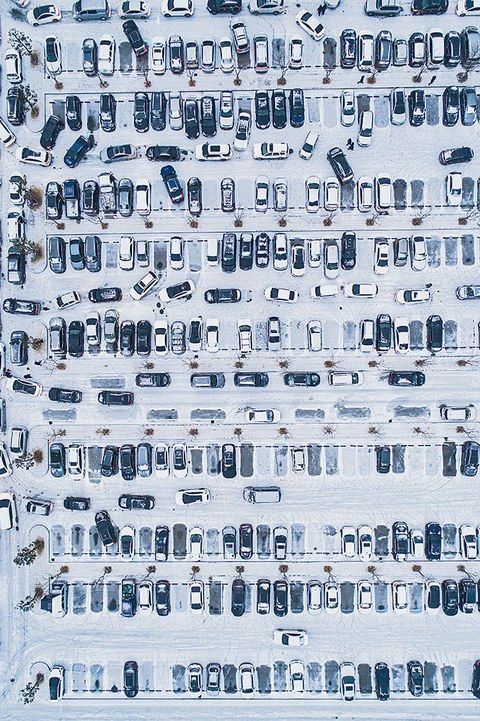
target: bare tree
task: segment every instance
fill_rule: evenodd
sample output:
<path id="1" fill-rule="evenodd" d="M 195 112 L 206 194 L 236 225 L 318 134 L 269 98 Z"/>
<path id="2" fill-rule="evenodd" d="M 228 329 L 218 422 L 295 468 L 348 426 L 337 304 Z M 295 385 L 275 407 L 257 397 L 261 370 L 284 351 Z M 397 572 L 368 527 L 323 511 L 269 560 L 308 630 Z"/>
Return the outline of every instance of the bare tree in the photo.
<path id="1" fill-rule="evenodd" d="M 24 688 L 19 692 L 20 698 L 23 702 L 24 705 L 31 704 L 34 700 L 41 684 L 44 680 L 44 675 L 41 673 L 37 673 L 36 678 L 34 683 L 28 682 Z"/>

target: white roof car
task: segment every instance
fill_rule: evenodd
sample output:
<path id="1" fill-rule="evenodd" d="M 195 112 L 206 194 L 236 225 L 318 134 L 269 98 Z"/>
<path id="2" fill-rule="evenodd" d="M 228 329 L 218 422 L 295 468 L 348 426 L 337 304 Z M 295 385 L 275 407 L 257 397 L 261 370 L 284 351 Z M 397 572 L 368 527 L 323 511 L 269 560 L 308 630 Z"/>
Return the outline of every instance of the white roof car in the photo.
<path id="1" fill-rule="evenodd" d="M 136 181 L 135 188 L 135 208 L 137 213 L 142 216 L 149 215 L 151 211 L 151 203 L 150 199 L 151 195 L 151 188 L 150 181 L 142 178 Z"/>
<path id="2" fill-rule="evenodd" d="M 331 212 L 337 211 L 340 203 L 340 185 L 336 177 L 330 176 L 324 182 L 324 207 L 326 211 Z"/>
<path id="3" fill-rule="evenodd" d="M 340 677 L 343 700 L 348 701 L 353 701 L 355 698 L 355 668 L 352 662 L 343 662 L 340 666 Z"/>
<path id="4" fill-rule="evenodd" d="M 459 530 L 460 542 L 460 550 L 463 558 L 470 560 L 476 559 L 478 554 L 477 537 L 475 530 L 471 525 L 464 524 L 461 525 Z"/>
<path id="5" fill-rule="evenodd" d="M 288 143 L 284 142 L 271 143 L 268 142 L 254 143 L 252 152 L 255 159 L 283 159 L 288 158 L 290 151 Z"/>
<path id="6" fill-rule="evenodd" d="M 480 0 L 458 0 L 456 10 L 456 14 L 460 16 L 471 15 L 480 15 Z"/>
<path id="7" fill-rule="evenodd" d="M 234 124 L 233 99 L 233 91 L 225 90 L 221 92 L 220 98 L 219 119 L 220 129 L 232 129 Z"/>
<path id="8" fill-rule="evenodd" d="M 164 443 L 157 443 L 155 447 L 154 462 L 155 460 L 155 475 L 160 478 L 168 477 L 169 473 L 169 446 Z"/>
<path id="9" fill-rule="evenodd" d="M 307 160 L 311 158 L 319 137 L 318 133 L 314 131 L 309 131 L 301 148 L 299 152 L 300 157 Z"/>
<path id="10" fill-rule="evenodd" d="M 365 525 L 361 526 L 357 529 L 357 538 L 358 554 L 361 560 L 365 561 L 371 557 L 373 550 L 373 533 L 371 527 Z"/>
<path id="11" fill-rule="evenodd" d="M 97 346 L 101 343 L 101 331 L 100 316 L 97 311 L 91 311 L 86 319 L 86 339 L 88 345 Z"/>
<path id="12" fill-rule="evenodd" d="M 235 66 L 233 51 L 232 41 L 227 37 L 223 37 L 219 39 L 220 63 L 220 68 L 223 72 L 228 73 L 233 71 Z"/>
<path id="13" fill-rule="evenodd" d="M 119 552 L 120 552 L 124 560 L 133 560 L 134 556 L 134 544 L 135 530 L 132 526 L 128 525 L 122 528 L 119 534 L 118 541 Z"/>
<path id="14" fill-rule="evenodd" d="M 206 142 L 200 145 L 197 145 L 195 151 L 195 156 L 197 160 L 202 161 L 212 160 L 213 161 L 226 161 L 232 157 L 232 148 L 230 144 L 226 143 L 222 144 L 218 144 Z"/>
<path id="15" fill-rule="evenodd" d="M 81 299 L 77 291 L 73 290 L 56 297 L 55 302 L 58 309 L 63 309 L 79 303 Z"/>
<path id="16" fill-rule="evenodd" d="M 274 247 L 273 266 L 275 270 L 286 270 L 288 267 L 288 252 L 287 237 L 285 233 L 276 233 L 274 236 Z"/>
<path id="17" fill-rule="evenodd" d="M 41 149 L 37 150 L 25 146 L 21 146 L 16 149 L 15 156 L 18 161 L 27 164 L 38 165 L 46 167 L 50 165 L 53 157 L 50 151 Z M 8 146 L 15 141 L 15 137 L 12 133 L 13 140 L 2 140 Z M 5 123 L 2 121 L 5 128 L 6 128 Z"/>
<path id="18" fill-rule="evenodd" d="M 206 349 L 209 352 L 219 352 L 219 320 L 215 318 L 207 318 L 205 322 L 205 327 Z"/>
<path id="19" fill-rule="evenodd" d="M 308 263 L 310 267 L 315 268 L 320 267 L 322 262 L 322 245 L 320 240 L 312 240 L 307 243 L 308 251 Z"/>
<path id="20" fill-rule="evenodd" d="M 398 613 L 406 613 L 408 606 L 408 591 L 406 582 L 402 581 L 393 581 L 392 586 L 392 590 L 393 610 Z"/>
<path id="21" fill-rule="evenodd" d="M 284 11 L 284 0 L 250 0 L 248 7 L 250 12 L 255 15 L 262 14 L 271 14 L 278 15 Z"/>
<path id="22" fill-rule="evenodd" d="M 296 23 L 312 38 L 317 41 L 321 39 L 325 33 L 325 29 L 319 19 L 311 13 L 305 10 L 301 10 L 296 16 Z"/>
<path id="23" fill-rule="evenodd" d="M 325 284 L 312 287 L 310 293 L 312 298 L 321 298 L 334 297 L 338 295 L 339 290 L 337 284 Z"/>
<path id="24" fill-rule="evenodd" d="M 289 69 L 298 69 L 302 68 L 303 64 L 303 49 L 304 45 L 302 39 L 298 37 L 295 37 L 290 40 L 289 49 Z"/>
<path id="25" fill-rule="evenodd" d="M 461 205 L 462 197 L 462 180 L 463 176 L 460 171 L 454 171 L 447 174 L 446 179 L 446 203 L 450 206 L 457 207 Z"/>
<path id="26" fill-rule="evenodd" d="M 236 51 L 240 54 L 249 53 L 250 46 L 246 27 L 244 22 L 236 19 L 232 19 L 230 23 L 230 28 L 232 33 Z"/>
<path id="27" fill-rule="evenodd" d="M 21 83 L 23 78 L 22 71 L 22 57 L 18 51 L 10 47 L 5 54 L 5 73 L 7 80 L 11 83 Z"/>
<path id="28" fill-rule="evenodd" d="M 436 28 L 432 28 L 428 32 L 427 36 L 428 42 L 427 66 L 432 69 L 438 69 L 443 64 L 445 56 L 444 43 L 445 43 L 442 31 Z"/>
<path id="29" fill-rule="evenodd" d="M 339 266 L 340 260 L 338 244 L 334 241 L 324 243 L 324 271 L 326 278 L 333 279 L 337 277 L 339 273 Z"/>
<path id="30" fill-rule="evenodd" d="M 27 12 L 27 21 L 34 27 L 60 21 L 62 16 L 58 5 L 52 3 L 48 4 L 36 6 Z"/>
<path id="31" fill-rule="evenodd" d="M 11 391 L 25 394 L 33 397 L 37 397 L 41 395 L 43 391 L 43 386 L 39 383 L 29 380 L 11 377 L 7 379 L 6 384 L 6 388 Z"/>
<path id="32" fill-rule="evenodd" d="M 169 243 L 169 257 L 170 267 L 174 270 L 181 270 L 184 268 L 185 260 L 184 247 L 185 249 L 185 243 L 183 238 L 179 236 L 171 236 Z"/>
<path id="33" fill-rule="evenodd" d="M 189 505 L 193 503 L 207 503 L 210 499 L 210 492 L 204 488 L 198 489 L 187 489 L 179 490 L 175 495 L 175 502 L 180 505 Z"/>
<path id="34" fill-rule="evenodd" d="M 250 320 L 238 320 L 238 327 L 239 349 L 241 353 L 248 353 L 252 351 L 252 326 Z"/>
<path id="35" fill-rule="evenodd" d="M 200 560 L 203 550 L 203 529 L 200 527 L 194 527 L 190 529 L 190 546 L 189 551 L 191 559 L 192 560 L 196 561 Z"/>
<path id="36" fill-rule="evenodd" d="M 190 280 L 186 280 L 182 282 L 159 290 L 159 299 L 164 303 L 189 297 L 195 292 L 195 284 Z"/>
<path id="37" fill-rule="evenodd" d="M 255 409 L 251 409 L 246 411 L 245 416 L 247 422 L 254 423 L 272 423 L 280 421 L 281 417 L 280 411 L 276 409 L 263 410 Z"/>
<path id="38" fill-rule="evenodd" d="M 125 0 L 117 7 L 117 14 L 121 19 L 138 18 L 148 18 L 151 12 L 151 6 L 144 0 Z"/>
<path id="39" fill-rule="evenodd" d="M 312 580 L 307 582 L 307 600 L 308 614 L 315 615 L 320 613 L 322 608 L 322 604 L 323 588 L 321 582 L 316 580 Z"/>
<path id="40" fill-rule="evenodd" d="M 80 444 L 74 443 L 75 444 L 70 444 L 68 448 L 67 461 L 68 474 L 73 477 L 80 477 L 84 475 L 84 446 Z"/>
<path id="41" fill-rule="evenodd" d="M 351 283 L 344 286 L 344 293 L 346 297 L 372 298 L 376 296 L 378 292 L 378 286 L 375 284 L 367 284 Z"/>
<path id="42" fill-rule="evenodd" d="M 361 321 L 360 338 L 360 350 L 363 352 L 369 352 L 373 350 L 375 334 L 375 325 L 373 320 L 369 319 L 365 319 Z"/>
<path id="43" fill-rule="evenodd" d="M 256 178 L 255 185 L 255 208 L 256 212 L 266 212 L 268 208 L 269 184 L 269 180 L 267 176 L 261 175 Z"/>
<path id="44" fill-rule="evenodd" d="M 338 612 L 339 608 L 339 591 L 338 584 L 334 581 L 325 583 L 324 590 L 325 605 L 325 609 L 327 613 L 333 613 Z"/>
<path id="45" fill-rule="evenodd" d="M 292 660 L 289 665 L 290 673 L 290 677 L 291 689 L 293 693 L 300 693 L 304 692 L 305 688 L 304 669 L 304 665 L 302 661 L 298 660 Z"/>
<path id="46" fill-rule="evenodd" d="M 216 45 L 214 40 L 210 39 L 206 39 L 202 41 L 201 50 L 201 69 L 205 72 L 214 72 L 216 65 Z"/>
<path id="47" fill-rule="evenodd" d="M 175 17 L 190 16 L 194 13 L 194 9 L 192 0 L 163 0 L 161 7 L 162 14 L 167 17 Z"/>
<path id="48" fill-rule="evenodd" d="M 298 297 L 298 292 L 294 290 L 287 289 L 274 287 L 267 287 L 264 292 L 265 298 L 271 301 L 284 302 L 293 303 L 297 301 Z"/>
<path id="49" fill-rule="evenodd" d="M 4 443 L 0 441 L 0 477 L 8 476 L 11 475 L 13 471 L 11 463 Z"/>
<path id="50" fill-rule="evenodd" d="M 98 46 L 98 70 L 99 74 L 110 75 L 114 73 L 115 57 L 115 41 L 112 35 L 101 35 Z"/>
<path id="51" fill-rule="evenodd" d="M 392 201 L 392 184 L 391 177 L 387 174 L 381 174 L 375 178 L 375 188 L 376 192 L 375 201 L 377 210 L 382 211 L 387 210 L 391 207 Z"/>
<path id="52" fill-rule="evenodd" d="M 328 374 L 328 381 L 329 385 L 336 386 L 340 386 L 361 385 L 363 382 L 363 372 L 353 372 L 333 371 Z"/>
<path id="53" fill-rule="evenodd" d="M 373 178 L 366 176 L 361 176 L 357 182 L 357 204 L 359 212 L 368 212 L 372 210 L 374 202 L 374 197 Z"/>
<path id="54" fill-rule="evenodd" d="M 374 120 L 373 111 L 369 110 L 365 110 L 360 114 L 359 125 L 359 129 L 357 139 L 357 144 L 361 147 L 366 147 L 370 146 L 373 130 L 373 124 Z"/>
<path id="55" fill-rule="evenodd" d="M 277 629 L 273 631 L 273 642 L 279 645 L 290 646 L 303 646 L 308 644 L 308 633 L 303 630 Z"/>
<path id="56" fill-rule="evenodd" d="M 373 35 L 368 32 L 360 32 L 358 36 L 358 43 L 357 66 L 360 71 L 367 72 L 372 69 L 374 62 L 374 58 L 375 44 Z"/>
<path id="57" fill-rule="evenodd" d="M 168 321 L 164 320 L 158 320 L 154 322 L 154 347 L 156 355 L 165 355 L 168 351 Z"/>
<path id="58" fill-rule="evenodd" d="M 248 694 L 253 693 L 255 689 L 254 678 L 254 669 L 252 663 L 243 663 L 239 665 L 240 681 L 240 689 L 242 693 Z"/>
<path id="59" fill-rule="evenodd" d="M 366 580 L 360 580 L 357 584 L 357 602 L 358 608 L 361 613 L 368 613 L 372 610 L 373 604 L 373 585 L 370 581 Z"/>
<path id="60" fill-rule="evenodd" d="M 204 585 L 202 581 L 192 580 L 189 585 L 190 593 L 190 608 L 192 612 L 197 614 L 202 612 L 204 609 Z"/>
<path id="61" fill-rule="evenodd" d="M 163 74 L 166 70 L 166 44 L 164 36 L 155 36 L 152 40 L 151 53 L 151 66 L 154 74 Z"/>
<path id="62" fill-rule="evenodd" d="M 342 126 L 349 127 L 354 124 L 356 116 L 355 97 L 353 90 L 344 90 L 341 94 L 341 114 L 340 118 Z"/>
<path id="63" fill-rule="evenodd" d="M 148 614 L 152 612 L 153 608 L 153 582 L 149 580 L 143 580 L 138 585 L 138 609 L 141 614 Z"/>
<path id="64" fill-rule="evenodd" d="M 121 270 L 131 270 L 134 268 L 135 260 L 135 239 L 131 236 L 122 235 L 120 237 L 118 255 L 118 265 Z"/>
<path id="65" fill-rule="evenodd" d="M 420 289 L 418 290 L 402 290 L 398 291 L 395 295 L 395 299 L 399 304 L 426 302 L 430 300 L 431 296 L 429 289 Z"/>
<path id="66" fill-rule="evenodd" d="M 307 323 L 308 344 L 309 350 L 313 352 L 321 351 L 322 347 L 321 322 L 318 320 L 312 320 Z"/>
<path id="67" fill-rule="evenodd" d="M 243 151 L 247 148 L 250 136 L 251 126 L 251 113 L 245 110 L 241 110 L 238 115 L 234 143 L 234 148 L 238 151 Z"/>
<path id="68" fill-rule="evenodd" d="M 416 558 L 424 558 L 424 535 L 422 531 L 418 529 L 410 529 L 409 535 L 410 537 L 410 553 L 411 557 Z"/>
<path id="69" fill-rule="evenodd" d="M 440 406 L 440 415 L 443 420 L 456 422 L 458 421 L 475 420 L 477 416 L 476 408 L 472 405 L 465 406 L 461 407 L 451 406 L 444 404 Z"/>
<path id="70" fill-rule="evenodd" d="M 407 318 L 396 318 L 394 321 L 394 342 L 395 352 L 403 354 L 408 352 L 410 343 L 410 334 L 408 322 Z"/>
<path id="71" fill-rule="evenodd" d="M 317 176 L 309 176 L 305 182 L 305 208 L 308 213 L 315 213 L 319 211 L 320 195 L 320 178 Z"/>
<path id="72" fill-rule="evenodd" d="M 14 526 L 16 513 L 15 506 L 15 497 L 13 493 L 9 492 L 0 493 L 0 530 L 9 530 Z"/>
<path id="73" fill-rule="evenodd" d="M 414 236 L 410 238 L 410 252 L 411 266 L 414 271 L 421 271 L 426 267 L 427 259 L 425 238 L 422 236 Z"/>
<path id="74" fill-rule="evenodd" d="M 384 238 L 378 238 L 375 240 L 374 253 L 374 271 L 377 275 L 381 275 L 385 274 L 388 270 L 389 258 L 389 245 L 388 241 Z"/>
<path id="75" fill-rule="evenodd" d="M 343 526 L 341 530 L 342 552 L 344 556 L 350 558 L 354 556 L 356 551 L 356 536 L 355 529 L 351 526 Z"/>
<path id="76" fill-rule="evenodd" d="M 11 428 L 10 443 L 10 452 L 17 454 L 23 454 L 25 451 L 27 442 L 28 432 L 27 428 L 23 426 L 14 426 Z"/>
<path id="77" fill-rule="evenodd" d="M 159 278 L 156 273 L 152 271 L 148 271 L 130 290 L 130 295 L 132 299 L 137 301 L 142 299 L 158 282 Z"/>

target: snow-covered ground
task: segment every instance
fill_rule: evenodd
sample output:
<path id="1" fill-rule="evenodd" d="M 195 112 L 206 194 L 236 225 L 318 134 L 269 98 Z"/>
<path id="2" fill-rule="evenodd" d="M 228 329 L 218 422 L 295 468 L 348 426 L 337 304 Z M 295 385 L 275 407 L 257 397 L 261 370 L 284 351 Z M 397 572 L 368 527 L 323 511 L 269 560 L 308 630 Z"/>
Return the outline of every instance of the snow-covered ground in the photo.
<path id="1" fill-rule="evenodd" d="M 42 56 L 45 36 L 56 34 L 62 45 L 62 71 L 57 88 L 41 64 L 22 63 L 26 82 L 39 94 L 40 117 L 14 129 L 18 144 L 1 149 L 3 224 L 2 300 L 11 296 L 42 301 L 42 312 L 36 317 L 2 314 L 2 341 L 7 344 L 7 366 L 15 376 L 30 377 L 45 387 L 39 399 L 3 391 L 7 403 L 6 445 L 13 425 L 29 427 L 29 451 L 43 450 L 43 459 L 32 470 L 16 469 L 1 488 L 17 493 L 18 527 L 0 535 L 1 564 L 6 581 L 1 600 L 0 692 L 4 719 L 239 718 L 466 719 L 478 717 L 471 690 L 473 664 L 478 659 L 478 609 L 451 618 L 425 610 L 428 581 L 466 578 L 462 565 L 476 581 L 480 561 L 462 559 L 458 528 L 478 525 L 478 479 L 460 473 L 462 443 L 478 437 L 477 420 L 460 424 L 442 421 L 440 405 L 479 405 L 480 318 L 476 304 L 456 300 L 456 287 L 477 282 L 480 253 L 477 219 L 479 155 L 463 171 L 463 196 L 460 209 L 445 205 L 445 175 L 437 154 L 446 147 L 478 146 L 479 126 L 442 125 L 442 90 L 456 83 L 460 68 L 427 70 L 419 84 L 412 82 L 418 70 L 408 67 L 391 67 L 369 84 L 359 71 L 335 68 L 324 85 L 325 66 L 344 28 L 377 33 L 388 28 L 394 36 L 406 38 L 414 31 L 446 31 L 476 24 L 475 18 L 457 18 L 453 0 L 446 15 L 411 16 L 407 2 L 401 18 L 367 18 L 361 0 L 343 0 L 335 11 L 326 10 L 326 40 L 316 44 L 294 24 L 298 6 L 289 6 L 285 15 L 253 17 L 245 6 L 241 14 L 250 36 L 266 33 L 270 48 L 271 69 L 264 76 L 254 72 L 251 58 L 241 61 L 240 84 L 217 68 L 213 74 L 196 71 L 193 87 L 187 76 L 149 74 L 146 88 L 143 62 L 136 63 L 116 15 L 106 23 L 76 24 L 65 0 L 61 23 L 32 29 L 25 21 L 25 11 L 1 0 L 1 47 L 6 50 L 9 29 L 22 29 Z M 235 115 L 239 108 L 254 108 L 254 91 L 276 89 L 292 36 L 304 38 L 304 69 L 286 71 L 286 91 L 302 87 L 306 99 L 306 124 L 300 128 L 258 130 L 254 123 L 248 149 L 225 163 L 198 163 L 194 147 L 207 139 L 188 140 L 184 132 L 168 129 L 139 135 L 132 126 L 135 91 L 180 91 L 185 98 L 234 90 Z M 6 282 L 8 177 L 24 172 L 30 187 L 75 178 L 82 183 L 110 169 L 117 179 L 142 177 L 152 182 L 151 228 L 138 216 L 63 221 L 64 227 L 46 221 L 43 207 L 34 211 L 26 207 L 27 237 L 45 248 L 42 260 L 27 262 L 27 281 L 21 288 Z M 100 351 L 61 359 L 61 368 L 48 355 L 48 321 L 62 315 L 68 324 L 96 310 L 103 316 L 110 304 L 94 306 L 87 299 L 89 289 L 103 285 L 122 288 L 123 300 L 115 305 L 120 320 L 180 320 L 187 324 L 195 317 L 219 319 L 219 351 L 127 358 L 102 343 Z M 357 262 L 354 269 L 327 280 L 322 266 L 307 268 L 302 278 L 272 266 L 227 274 L 206 262 L 207 241 L 225 233 L 286 233 L 290 242 L 336 240 L 339 245 L 343 231 L 356 231 Z M 317 174 L 322 182 L 332 174 L 325 151 L 336 145 L 344 149 L 359 128 L 340 125 L 341 91 L 351 88 L 356 94 L 357 111 L 373 108 L 376 119 L 371 147 L 346 151 L 357 178 L 388 173 L 393 181 L 392 207 L 385 215 L 358 212 L 355 194 L 351 188 L 342 190 L 341 210 L 308 214 L 305 209 L 305 178 Z M 189 472 L 185 478 L 138 478 L 128 481 L 100 476 L 102 449 L 107 444 L 186 443 Z M 129 296 L 129 288 L 147 271 L 138 267 L 128 273 L 117 265 L 120 235 L 149 241 L 151 266 L 160 272 L 160 288 L 188 278 L 196 284 L 191 300 L 161 306 L 156 291 L 136 304 Z M 193 228 L 186 204 L 172 207 L 160 177 L 161 163 L 148 163 L 146 146 L 176 144 L 186 151 L 183 162 L 174 163 L 183 184 L 195 175 L 203 184 L 203 212 Z M 147 42 L 180 33 L 185 41 L 228 36 L 230 16 L 211 16 L 197 0 L 193 18 L 164 19 L 156 5 L 149 20 L 137 20 Z M 37 147 L 43 122 L 53 111 L 64 118 L 66 94 L 76 94 L 82 100 L 82 131 L 73 132 L 66 127 L 54 148 L 49 169 L 21 166 L 14 160 L 17 145 Z M 67 272 L 56 276 L 46 258 L 49 236 L 74 237 L 96 233 L 102 239 L 102 272 L 74 271 L 67 260 Z M 120 613 L 122 578 L 167 580 L 171 583 L 171 614 L 162 618 L 154 612 L 125 618 Z M 409 529 L 424 529 L 425 523 L 438 521 L 444 538 L 442 561 L 427 561 L 423 555 L 401 562 L 392 559 L 392 523 L 405 520 Z M 408 320 L 411 350 L 403 355 L 358 349 L 362 320 L 375 320 L 380 313 Z M 81 41 L 110 32 L 117 42 L 116 71 L 104 87 L 81 71 Z M 422 127 L 390 124 L 389 90 L 426 88 L 427 120 Z M 55 575 L 69 583 L 68 614 L 56 619 L 37 606 L 26 613 L 14 607 Z M 85 448 L 85 477 L 54 479 L 47 467 L 50 442 L 81 443 Z M 93 521 L 96 510 L 107 509 L 115 526 L 135 528 L 135 552 L 132 561 L 121 557 L 116 546 L 103 549 Z M 48 675 L 54 664 L 65 667 L 65 698 L 58 705 L 49 701 L 47 679 L 32 705 L 22 706 L 18 694 L 38 673 Z M 259 579 L 289 581 L 289 614 L 256 613 L 256 584 Z M 222 665 L 222 691 L 217 698 L 204 691 L 199 699 L 186 688 L 186 669 L 192 663 Z M 427 247 L 427 267 L 421 273 L 393 264 L 393 247 L 396 238 L 424 235 Z M 250 560 L 223 558 L 222 528 L 251 523 L 254 531 L 254 552 Z M 374 552 L 367 562 L 341 554 L 341 527 L 368 525 L 373 530 Z M 341 609 L 332 614 L 307 612 L 307 581 L 337 582 Z M 36 352 L 31 347 L 27 366 L 9 364 L 9 341 L 12 330 L 22 329 L 45 344 Z M 76 169 L 64 166 L 63 155 L 79 134 L 93 131 L 97 145 Z M 295 152 L 286 161 L 254 161 L 251 149 L 254 142 L 288 142 Z M 117 128 L 114 134 L 99 129 L 99 93 L 112 91 L 117 99 Z M 279 486 L 282 496 L 279 505 L 247 505 L 241 492 L 247 486 Z M 444 319 L 444 350 L 433 357 L 426 348 L 426 318 L 437 313 Z M 99 150 L 111 144 L 132 143 L 137 146 L 137 158 L 108 166 L 99 161 Z M 136 402 L 130 408 L 105 408 L 96 399 L 101 388 L 133 390 Z M 353 706 L 340 701 L 339 663 L 356 664 L 356 699 Z M 390 666 L 391 701 L 379 705 L 374 694 L 373 668 L 381 660 Z M 388 371 L 421 369 L 427 380 L 421 388 L 396 388 L 387 384 Z M 425 664 L 425 694 L 417 700 L 407 691 L 407 661 L 418 660 Z M 207 305 L 203 293 L 209 288 L 240 288 L 243 299 L 237 305 Z M 294 649 L 272 643 L 275 628 L 305 629 L 310 643 Z M 117 507 L 121 493 L 151 493 L 156 507 L 149 511 L 127 511 Z M 46 548 L 32 566 L 19 568 L 12 563 L 17 550 L 41 536 Z M 231 614 L 232 581 L 238 576 L 238 564 L 247 587 L 246 610 L 240 618 Z M 135 659 L 139 666 L 139 692 L 134 700 L 123 696 L 123 663 Z M 209 504 L 183 507 L 175 503 L 175 493 L 182 488 L 209 488 Z M 170 373 L 171 383 L 166 389 L 135 387 L 135 374 L 147 370 Z M 330 370 L 364 372 L 364 385 L 337 389 L 326 382 Z M 172 271 L 168 261 L 168 241 L 174 233 L 186 239 L 185 268 Z M 237 214 L 220 211 L 220 179 L 232 176 L 236 185 Z M 283 375 L 294 370 L 320 373 L 320 385 L 310 388 L 287 388 Z M 221 445 L 234 442 L 237 454 L 237 477 L 226 480 L 220 471 Z M 192 372 L 225 373 L 225 388 L 196 389 L 189 384 Z M 167 562 L 155 561 L 153 539 L 156 525 L 169 526 L 170 555 Z M 241 388 L 234 385 L 234 372 L 261 371 L 269 375 L 267 388 Z M 270 184 L 270 206 L 266 213 L 255 212 L 255 177 L 267 174 Z M 279 410 L 282 420 L 272 425 L 248 425 L 244 411 L 253 408 Z M 52 385 L 84 393 L 81 405 L 58 405 L 47 400 Z M 408 307 L 394 301 L 397 290 L 430 288 L 432 300 Z M 195 616 L 188 606 L 193 564 L 196 578 L 204 583 L 205 609 Z M 255 665 L 256 691 L 250 698 L 240 693 L 238 667 L 247 661 Z M 288 212 L 279 214 L 272 209 L 273 180 L 283 176 L 288 184 Z M 376 299 L 348 299 L 342 291 L 346 283 L 377 283 Z M 265 301 L 264 290 L 271 285 L 298 291 L 298 303 L 282 304 Z M 288 662 L 303 661 L 306 685 L 305 695 L 291 694 Z M 390 267 L 385 275 L 374 274 L 375 239 L 387 238 Z M 357 582 L 373 582 L 373 604 L 369 614 L 357 609 Z M 25 498 L 50 499 L 55 505 L 49 517 L 25 513 Z M 392 604 L 392 585 L 395 580 L 407 582 L 408 610 L 397 613 Z M 254 348 L 242 358 L 239 351 L 238 320 L 249 320 Z M 269 317 L 278 316 L 282 332 L 281 350 L 268 350 L 267 323 Z M 284 562 L 274 558 L 272 529 L 287 528 L 287 556 Z M 321 134 L 313 158 L 308 162 L 297 157 L 308 130 Z M 190 528 L 203 528 L 204 550 L 198 561 L 188 553 Z M 58 312 L 53 298 L 75 288 L 81 296 L 81 304 Z M 376 446 L 391 446 L 392 466 L 388 474 L 376 472 Z M 72 495 L 91 498 L 87 513 L 64 509 L 63 498 Z M 309 351 L 308 323 L 321 321 L 322 350 Z M 336 282 L 340 293 L 334 298 L 312 299 L 311 287 Z M 303 448 L 305 471 L 296 473 L 292 464 L 292 449 Z M 212 142 L 233 143 L 234 131 L 219 130 Z M 477 72 L 471 72 L 466 85 L 477 86 Z"/>

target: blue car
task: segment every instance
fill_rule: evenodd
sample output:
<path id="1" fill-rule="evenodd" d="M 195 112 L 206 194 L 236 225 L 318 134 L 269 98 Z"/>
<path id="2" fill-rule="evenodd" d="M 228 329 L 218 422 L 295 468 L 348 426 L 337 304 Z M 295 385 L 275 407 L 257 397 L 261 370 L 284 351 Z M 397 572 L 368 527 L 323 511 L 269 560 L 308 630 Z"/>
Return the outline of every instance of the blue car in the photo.
<path id="1" fill-rule="evenodd" d="M 181 203 L 184 199 L 184 192 L 176 173 L 174 167 L 170 165 L 166 165 L 161 170 L 161 175 L 172 203 Z"/>

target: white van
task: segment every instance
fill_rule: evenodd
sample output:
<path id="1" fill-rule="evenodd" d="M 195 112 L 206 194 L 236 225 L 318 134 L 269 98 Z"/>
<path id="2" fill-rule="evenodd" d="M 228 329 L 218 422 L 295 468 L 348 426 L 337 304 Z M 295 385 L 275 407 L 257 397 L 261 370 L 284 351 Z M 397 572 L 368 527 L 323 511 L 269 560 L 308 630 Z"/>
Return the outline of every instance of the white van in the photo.
<path id="1" fill-rule="evenodd" d="M 206 260 L 208 265 L 217 265 L 219 258 L 219 246 L 217 238 L 209 238 L 207 241 L 207 251 Z"/>
<path id="2" fill-rule="evenodd" d="M 243 494 L 243 499 L 253 504 L 260 503 L 279 503 L 281 499 L 281 492 L 279 488 L 275 486 L 265 487 L 255 487 L 249 486 L 244 489 Z"/>
<path id="3" fill-rule="evenodd" d="M 16 513 L 15 508 L 15 495 L 9 492 L 4 493 L 0 493 L 0 530 L 10 530 L 14 525 L 15 517 Z"/>
<path id="4" fill-rule="evenodd" d="M 0 120 L 0 141 L 7 147 L 13 144 L 16 140 L 16 136 L 9 129 L 1 117 Z"/>

